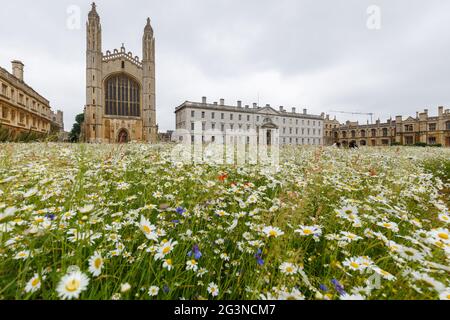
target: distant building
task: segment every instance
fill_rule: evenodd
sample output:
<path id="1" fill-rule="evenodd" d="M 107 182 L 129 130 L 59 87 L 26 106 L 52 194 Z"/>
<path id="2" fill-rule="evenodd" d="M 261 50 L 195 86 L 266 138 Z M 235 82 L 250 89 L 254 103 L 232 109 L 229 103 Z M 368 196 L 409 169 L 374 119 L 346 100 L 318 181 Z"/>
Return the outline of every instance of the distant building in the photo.
<path id="1" fill-rule="evenodd" d="M 292 108 L 292 111 L 286 111 L 282 105 L 277 111 L 269 105 L 261 107 L 254 103 L 252 107 L 248 105 L 243 106 L 241 101 L 237 101 L 237 106 L 226 105 L 224 99 L 220 99 L 220 103 L 214 102 L 213 104 L 207 103 L 207 98 L 203 97 L 201 102 L 194 102 L 186 101 L 175 109 L 176 119 L 176 129 L 183 129 L 191 132 L 191 139 L 195 139 L 193 135 L 195 122 L 202 122 L 202 131 L 216 131 L 218 136 L 226 136 L 226 130 L 247 130 L 254 129 L 258 133 L 261 128 L 267 130 L 268 142 L 272 131 L 278 129 L 279 131 L 279 143 L 287 145 L 323 145 L 323 133 L 324 115 L 312 115 L 307 113 L 307 109 L 303 109 L 303 112 L 296 112 L 296 108 Z M 174 139 L 183 139 L 180 135 Z M 216 139 L 216 136 L 212 136 L 212 140 Z"/>
<path id="2" fill-rule="evenodd" d="M 172 136 L 174 132 L 173 130 L 170 130 L 164 133 L 160 133 L 158 134 L 159 142 L 171 142 L 172 140 Z"/>
<path id="3" fill-rule="evenodd" d="M 24 64 L 16 60 L 12 62 L 12 74 L 0 67 L 0 126 L 9 130 L 13 138 L 23 132 L 31 132 L 44 135 L 50 133 L 52 120 L 52 113 L 49 101 L 24 82 Z"/>
<path id="4" fill-rule="evenodd" d="M 390 119 L 383 123 L 377 120 L 375 124 L 371 124 L 361 125 L 357 122 L 352 122 L 348 121 L 344 124 L 339 124 L 336 119 L 330 120 L 329 115 L 325 119 L 325 134 L 324 139 L 327 145 L 338 143 L 344 146 L 348 146 L 352 143 L 362 146 L 386 146 L 394 143 L 404 145 L 413 145 L 416 143 L 425 143 L 431 145 L 441 145 L 446 147 L 450 147 L 450 110 L 444 110 L 443 106 L 439 107 L 437 116 L 429 116 L 426 108 L 422 113 L 417 112 L 415 117 L 409 117 L 403 121 L 403 116 L 396 116 L 395 120 Z"/>
<path id="5" fill-rule="evenodd" d="M 64 131 L 64 127 L 63 112 L 59 110 L 56 113 L 52 111 L 51 112 L 51 116 L 53 124 L 57 126 L 58 127 L 60 132 Z"/>

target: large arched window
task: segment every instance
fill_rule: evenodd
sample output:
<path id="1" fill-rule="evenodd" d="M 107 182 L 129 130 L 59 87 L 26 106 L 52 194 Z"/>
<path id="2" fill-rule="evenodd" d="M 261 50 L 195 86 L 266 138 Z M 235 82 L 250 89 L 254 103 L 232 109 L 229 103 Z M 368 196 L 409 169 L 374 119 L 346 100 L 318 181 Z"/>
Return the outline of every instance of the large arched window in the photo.
<path id="1" fill-rule="evenodd" d="M 139 117 L 141 113 L 140 108 L 140 87 L 137 81 L 134 80 L 130 77 L 124 74 L 121 74 L 112 76 L 105 81 L 105 115 L 130 116 Z"/>

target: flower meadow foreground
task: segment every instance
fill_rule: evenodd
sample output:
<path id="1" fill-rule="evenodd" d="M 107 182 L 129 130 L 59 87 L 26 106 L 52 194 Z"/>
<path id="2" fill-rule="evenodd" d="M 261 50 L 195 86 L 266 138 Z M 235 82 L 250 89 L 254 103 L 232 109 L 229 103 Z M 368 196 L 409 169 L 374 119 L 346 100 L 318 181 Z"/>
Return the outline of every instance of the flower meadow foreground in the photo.
<path id="1" fill-rule="evenodd" d="M 7 299 L 361 299 L 450 299 L 450 241 L 449 237 L 450 153 L 449 149 L 393 147 L 350 150 L 331 148 L 287 147 L 280 149 L 280 165 L 275 172 L 256 165 L 233 166 L 209 164 L 184 164 L 170 161 L 170 145 L 134 145 L 0 144 L 0 299 Z"/>

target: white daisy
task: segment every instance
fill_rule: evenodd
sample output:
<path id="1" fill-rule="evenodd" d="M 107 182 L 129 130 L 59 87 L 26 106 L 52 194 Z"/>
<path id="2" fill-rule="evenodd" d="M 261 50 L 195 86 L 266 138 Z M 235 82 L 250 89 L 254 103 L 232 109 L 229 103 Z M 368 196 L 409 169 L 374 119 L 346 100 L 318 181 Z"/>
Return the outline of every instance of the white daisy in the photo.
<path id="1" fill-rule="evenodd" d="M 157 241 L 158 236 L 156 232 L 156 230 L 157 228 L 153 225 L 143 216 L 141 216 L 140 224 L 139 225 L 141 230 L 147 238 L 148 239 L 152 240 Z"/>
<path id="2" fill-rule="evenodd" d="M 89 283 L 89 278 L 85 274 L 80 271 L 74 271 L 63 276 L 58 285 L 56 289 L 59 297 L 63 299 L 71 299 L 73 298 L 78 299 L 80 293 L 86 290 Z"/>
<path id="3" fill-rule="evenodd" d="M 173 267 L 173 263 L 172 259 L 166 259 L 163 264 L 163 268 L 167 269 L 169 272 Z"/>
<path id="4" fill-rule="evenodd" d="M 186 263 L 186 269 L 189 270 L 193 270 L 194 272 L 198 270 L 198 264 L 196 260 L 194 259 L 190 260 L 189 259 Z"/>
<path id="5" fill-rule="evenodd" d="M 265 233 L 267 237 L 271 237 L 275 238 L 280 236 L 284 234 L 284 232 L 282 231 L 277 227 L 268 226 L 262 229 L 263 233 Z"/>
<path id="6" fill-rule="evenodd" d="M 300 226 L 299 229 L 297 229 L 293 232 L 298 233 L 302 236 L 313 236 L 314 238 L 318 238 L 321 236 L 322 232 L 322 230 L 320 226 L 315 225 L 313 226 Z"/>
<path id="7" fill-rule="evenodd" d="M 298 268 L 295 264 L 287 262 L 285 262 L 281 264 L 279 268 L 282 273 L 288 275 L 293 275 L 297 273 L 298 269 Z"/>
<path id="8" fill-rule="evenodd" d="M 148 294 L 152 297 L 157 296 L 159 292 L 159 287 L 155 286 L 151 286 L 148 291 Z"/>
<path id="9" fill-rule="evenodd" d="M 179 242 L 171 240 L 163 240 L 160 246 L 158 247 L 157 252 L 154 257 L 156 261 L 157 260 L 161 260 L 174 249 L 175 245 Z"/>
<path id="10" fill-rule="evenodd" d="M 215 283 L 211 282 L 212 283 L 209 283 L 207 290 L 210 294 L 214 297 L 218 296 L 219 292 L 219 288 L 218 287 Z"/>
<path id="11" fill-rule="evenodd" d="M 23 251 L 19 251 L 15 256 L 14 259 L 19 260 L 19 259 L 26 260 L 30 255 L 30 251 L 28 250 L 21 250 Z"/>
<path id="12" fill-rule="evenodd" d="M 104 261 L 100 253 L 99 252 L 95 252 L 93 256 L 89 259 L 89 272 L 95 277 L 99 276 L 101 273 L 104 263 Z"/>
<path id="13" fill-rule="evenodd" d="M 442 300 L 450 300 L 450 288 L 447 288 L 439 294 L 439 299 Z"/>
<path id="14" fill-rule="evenodd" d="M 128 283 L 123 283 L 125 284 L 121 284 L 121 290 L 120 288 L 121 293 L 124 293 L 130 290 L 131 289 L 131 285 Z"/>
<path id="15" fill-rule="evenodd" d="M 40 289 L 41 285 L 41 279 L 40 277 L 36 272 L 33 277 L 28 281 L 25 288 L 25 292 L 29 293 L 30 292 L 34 293 L 35 292 Z"/>

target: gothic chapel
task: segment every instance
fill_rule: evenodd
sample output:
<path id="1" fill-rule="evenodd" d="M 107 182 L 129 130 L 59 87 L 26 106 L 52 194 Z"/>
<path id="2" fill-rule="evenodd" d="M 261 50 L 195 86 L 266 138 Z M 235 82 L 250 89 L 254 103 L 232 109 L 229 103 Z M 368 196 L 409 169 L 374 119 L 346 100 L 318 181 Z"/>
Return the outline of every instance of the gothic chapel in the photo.
<path id="1" fill-rule="evenodd" d="M 142 45 L 143 51 L 142 62 L 137 56 L 133 57 L 132 52 L 126 52 L 124 45 L 118 50 L 102 52 L 102 33 L 100 19 L 94 2 L 88 16 L 87 29 L 86 76 L 86 103 L 84 111 L 84 123 L 83 132 L 85 141 L 93 143 L 124 143 L 133 141 L 138 142 L 156 143 L 158 131 L 156 123 L 155 74 L 155 41 L 149 17 L 145 26 Z"/>

